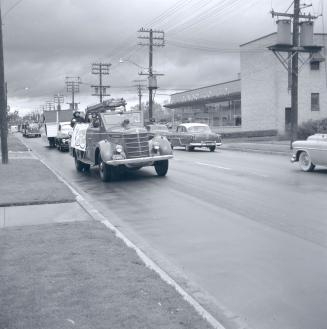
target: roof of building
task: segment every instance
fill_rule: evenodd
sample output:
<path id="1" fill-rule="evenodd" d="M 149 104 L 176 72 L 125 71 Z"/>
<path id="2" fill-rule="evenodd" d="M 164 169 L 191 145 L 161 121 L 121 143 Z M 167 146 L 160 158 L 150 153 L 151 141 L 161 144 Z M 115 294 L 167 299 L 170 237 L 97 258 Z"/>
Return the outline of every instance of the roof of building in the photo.
<path id="1" fill-rule="evenodd" d="M 184 92 L 194 91 L 207 88 L 210 87 L 212 87 L 222 85 L 229 83 L 236 82 L 236 81 L 240 81 L 242 79 L 234 79 L 236 80 L 232 80 L 224 82 L 211 85 L 201 87 L 192 89 L 187 89 L 184 91 L 172 94 L 170 96 L 181 94 L 186 93 Z"/>
<path id="2" fill-rule="evenodd" d="M 273 32 L 273 33 L 268 34 L 255 39 L 242 44 L 239 46 L 241 47 L 245 46 L 249 44 L 254 43 L 256 42 L 277 34 L 277 32 Z M 327 33 L 314 33 L 314 35 L 321 35 L 326 36 L 327 34 Z"/>

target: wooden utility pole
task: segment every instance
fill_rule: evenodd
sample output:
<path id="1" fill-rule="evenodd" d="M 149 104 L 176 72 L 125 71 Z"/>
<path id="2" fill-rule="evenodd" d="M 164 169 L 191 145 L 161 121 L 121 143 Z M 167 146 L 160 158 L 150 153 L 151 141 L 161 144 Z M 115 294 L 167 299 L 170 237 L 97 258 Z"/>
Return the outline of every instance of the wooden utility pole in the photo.
<path id="1" fill-rule="evenodd" d="M 1 132 L 1 149 L 2 163 L 7 165 L 8 161 L 8 154 L 7 133 L 8 129 L 7 122 L 7 109 L 6 94 L 6 90 L 4 76 L 4 64 L 3 47 L 2 28 L 1 7 L 0 10 L 0 122 L 1 128 L 0 126 Z"/>
<path id="2" fill-rule="evenodd" d="M 94 88 L 94 92 L 91 96 L 98 96 L 101 104 L 104 96 L 109 96 L 111 95 L 106 92 L 110 87 L 109 85 L 103 85 L 102 75 L 109 75 L 109 69 L 111 65 L 110 63 L 103 63 L 99 62 L 101 63 L 93 63 L 92 66 L 92 74 L 99 75 L 99 85 L 93 85 L 90 87 Z"/>
<path id="3" fill-rule="evenodd" d="M 299 54 L 297 50 L 292 50 L 292 74 L 291 97 L 291 143 L 297 139 L 298 121 L 298 79 L 299 67 L 298 63 L 299 59 L 298 58 Z M 293 45 L 293 49 L 299 47 L 299 24 L 300 4 L 300 0 L 294 0 L 293 24 L 293 39 L 292 41 Z"/>
<path id="4" fill-rule="evenodd" d="M 291 150 L 293 141 L 297 139 L 298 121 L 298 87 L 299 65 L 299 53 L 309 53 L 309 58 L 321 50 L 321 46 L 310 45 L 305 47 L 301 46 L 299 41 L 300 33 L 300 26 L 301 24 L 300 19 L 304 20 L 304 22 L 311 21 L 318 17 L 310 14 L 301 13 L 301 5 L 300 0 L 294 0 L 293 5 L 294 9 L 293 14 L 289 13 L 283 13 L 271 11 L 273 17 L 286 17 L 293 20 L 292 44 L 288 45 L 282 44 L 278 44 L 268 47 L 275 54 L 277 58 L 286 69 L 289 70 L 289 64 L 291 61 L 291 121 L 290 146 Z M 306 8 L 312 5 L 302 5 Z M 287 54 L 286 58 L 283 57 L 283 53 Z"/>
<path id="5" fill-rule="evenodd" d="M 75 93 L 79 92 L 79 86 L 81 83 L 80 77 L 66 77 L 66 81 L 67 92 L 70 92 L 72 96 L 72 98 L 71 109 L 74 110 L 76 109 L 75 105 Z"/>
<path id="6" fill-rule="evenodd" d="M 149 100 L 149 120 L 151 120 L 153 116 L 153 90 L 158 88 L 157 85 L 156 76 L 163 74 L 153 74 L 153 46 L 162 47 L 164 46 L 164 32 L 162 31 L 141 28 L 138 32 L 142 34 L 137 38 L 148 40 L 148 43 L 139 43 L 139 45 L 144 46 L 149 46 L 149 64 L 148 73 L 140 73 L 140 75 L 147 75 L 148 77 Z M 149 35 L 144 36 L 144 33 L 146 33 Z"/>

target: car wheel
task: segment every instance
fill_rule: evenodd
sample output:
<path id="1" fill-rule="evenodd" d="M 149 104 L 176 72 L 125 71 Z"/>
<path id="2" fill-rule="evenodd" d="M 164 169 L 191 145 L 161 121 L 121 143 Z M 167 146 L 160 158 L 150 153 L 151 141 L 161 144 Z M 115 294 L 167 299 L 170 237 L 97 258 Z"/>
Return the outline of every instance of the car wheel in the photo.
<path id="1" fill-rule="evenodd" d="M 216 148 L 216 146 L 210 146 L 209 148 L 210 152 L 214 152 Z"/>
<path id="2" fill-rule="evenodd" d="M 77 158 L 76 154 L 74 158 L 75 163 L 75 167 L 77 171 L 82 172 L 84 168 L 85 168 L 84 163 L 77 159 Z"/>
<path id="3" fill-rule="evenodd" d="M 302 171 L 308 172 L 313 171 L 313 170 L 315 167 L 316 166 L 312 163 L 311 158 L 308 152 L 304 151 L 303 150 L 300 154 L 299 159 L 299 164 Z"/>
<path id="4" fill-rule="evenodd" d="M 168 160 L 163 160 L 161 161 L 156 161 L 154 164 L 155 170 L 158 176 L 165 176 L 167 174 L 169 165 Z"/>
<path id="5" fill-rule="evenodd" d="M 185 149 L 186 151 L 190 152 L 194 150 L 194 147 L 187 145 L 186 144 Z"/>

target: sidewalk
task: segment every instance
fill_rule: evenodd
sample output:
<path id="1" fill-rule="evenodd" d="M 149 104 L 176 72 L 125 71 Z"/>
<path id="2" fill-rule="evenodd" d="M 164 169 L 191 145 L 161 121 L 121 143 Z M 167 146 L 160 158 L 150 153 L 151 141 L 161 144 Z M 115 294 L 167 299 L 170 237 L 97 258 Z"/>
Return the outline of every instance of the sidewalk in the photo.
<path id="1" fill-rule="evenodd" d="M 254 139 L 250 140 L 248 139 L 244 140 L 237 140 L 227 139 L 223 141 L 223 145 L 222 143 L 221 149 L 237 151 L 251 152 L 267 154 L 272 154 L 279 155 L 290 156 L 291 152 L 290 147 L 290 141 L 276 141 L 262 140 L 262 141 Z"/>
<path id="2" fill-rule="evenodd" d="M 90 329 L 185 328 L 211 328 L 207 322 L 181 297 L 173 287 L 163 282 L 156 273 L 145 266 L 133 249 L 129 248 L 101 223 L 95 221 L 80 207 L 71 191 L 51 172 L 22 145 L 17 138 L 10 136 L 9 165 L 0 165 L 0 176 L 2 181 L 0 187 L 0 329 L 64 329 L 69 328 Z"/>

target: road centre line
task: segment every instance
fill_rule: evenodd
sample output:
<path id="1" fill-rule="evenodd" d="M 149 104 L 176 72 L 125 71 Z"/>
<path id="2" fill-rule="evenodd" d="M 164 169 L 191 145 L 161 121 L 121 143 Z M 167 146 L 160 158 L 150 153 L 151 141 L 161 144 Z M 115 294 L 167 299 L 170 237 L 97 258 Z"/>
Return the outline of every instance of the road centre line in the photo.
<path id="1" fill-rule="evenodd" d="M 232 170 L 231 168 L 220 166 L 212 164 L 205 163 L 201 162 L 196 162 L 196 164 L 200 164 L 199 165 L 211 167 L 224 170 Z"/>
<path id="2" fill-rule="evenodd" d="M 227 167 L 225 167 L 213 164 L 206 163 L 200 162 L 194 162 L 199 165 L 206 166 L 219 169 L 230 171 L 235 171 L 237 170 Z M 248 172 L 244 172 L 243 170 L 243 173 L 249 173 L 249 174 L 264 178 L 269 178 L 269 176 L 264 174 L 262 174 L 255 172 L 252 171 Z"/>

